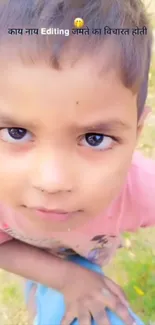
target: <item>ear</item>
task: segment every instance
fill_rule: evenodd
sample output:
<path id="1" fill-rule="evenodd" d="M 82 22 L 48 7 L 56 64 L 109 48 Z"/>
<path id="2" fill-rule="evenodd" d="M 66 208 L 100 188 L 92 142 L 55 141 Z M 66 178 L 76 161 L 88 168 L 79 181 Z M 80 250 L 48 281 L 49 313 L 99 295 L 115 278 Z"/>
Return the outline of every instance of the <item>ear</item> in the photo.
<path id="1" fill-rule="evenodd" d="M 141 117 L 140 118 L 139 122 L 138 120 L 137 135 L 137 140 L 138 140 L 140 136 L 144 126 L 146 119 L 148 116 L 152 111 L 150 107 L 146 106 Z"/>

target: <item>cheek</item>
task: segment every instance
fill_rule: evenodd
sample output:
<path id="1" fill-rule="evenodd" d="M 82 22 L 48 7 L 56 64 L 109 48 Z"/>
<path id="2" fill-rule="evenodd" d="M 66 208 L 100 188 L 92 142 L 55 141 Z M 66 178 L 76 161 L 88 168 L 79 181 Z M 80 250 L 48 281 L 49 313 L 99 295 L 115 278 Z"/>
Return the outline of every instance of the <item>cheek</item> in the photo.
<path id="1" fill-rule="evenodd" d="M 14 156 L 14 158 L 11 154 L 10 156 L 0 154 L 0 162 L 1 160 L 0 167 L 0 180 L 1 178 L 0 187 L 0 200 L 4 200 L 2 199 L 8 197 L 9 201 L 15 197 L 15 196 L 20 195 L 22 188 L 26 185 L 27 175 L 27 165 L 25 159 L 19 159 L 19 157 Z"/>
<path id="2" fill-rule="evenodd" d="M 84 189 L 83 192 L 83 196 L 87 201 L 87 203 L 90 207 L 90 203 L 94 208 L 102 209 L 107 207 L 119 194 L 124 184 L 131 162 L 132 154 L 125 159 L 109 159 L 109 163 L 105 164 L 104 162 L 91 170 L 87 176 L 83 181 L 83 185 Z"/>
<path id="3" fill-rule="evenodd" d="M 7 145 L 8 144 L 2 145 L 0 143 L 0 162 L 1 160 L 0 169 L 0 173 L 8 173 L 10 178 L 11 176 L 13 177 L 18 174 L 22 173 L 27 170 L 30 165 L 31 159 L 32 161 L 32 156 L 31 151 L 24 152 L 18 148 L 16 150 L 16 147 Z"/>
<path id="4" fill-rule="evenodd" d="M 0 159 L 1 162 L 0 167 L 0 171 L 1 177 L 4 173 L 4 177 L 10 178 L 14 178 L 18 177 L 18 175 L 22 174 L 26 168 L 26 162 L 24 158 L 19 159 L 18 157 L 14 156 L 8 156 L 10 157 L 2 156 L 1 154 Z"/>

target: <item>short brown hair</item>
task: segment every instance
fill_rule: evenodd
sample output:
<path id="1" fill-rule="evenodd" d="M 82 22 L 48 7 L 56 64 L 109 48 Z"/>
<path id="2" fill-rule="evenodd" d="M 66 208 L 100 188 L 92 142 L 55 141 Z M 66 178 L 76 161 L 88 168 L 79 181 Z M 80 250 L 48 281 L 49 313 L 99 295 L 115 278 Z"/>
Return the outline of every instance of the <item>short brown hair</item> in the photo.
<path id="1" fill-rule="evenodd" d="M 133 28 L 146 26 L 147 30 L 147 35 L 143 35 L 133 36 L 131 32 L 130 35 L 108 36 L 117 43 L 120 50 L 119 67 L 124 85 L 138 94 L 137 98 L 138 116 L 140 116 L 143 110 L 147 95 L 149 70 L 150 66 L 152 42 L 152 33 L 148 17 L 144 6 L 141 0 L 63 0 L 8 0 L 0 5 L 0 48 L 5 47 L 5 43 L 9 42 L 15 46 L 21 57 L 26 57 L 33 62 L 40 56 L 44 56 L 46 51 L 46 58 L 54 68 L 61 69 L 60 62 L 62 48 L 65 52 L 65 47 L 73 37 L 78 37 L 77 46 L 76 51 L 80 50 L 82 45 L 82 51 L 88 51 L 90 57 L 93 50 L 100 50 L 108 37 L 104 35 L 96 36 L 97 35 L 81 36 L 70 35 L 69 37 L 61 36 L 54 37 L 49 35 L 21 36 L 19 41 L 18 36 L 10 36 L 7 32 L 7 28 L 39 28 L 43 27 L 48 28 L 52 27 L 56 28 L 73 29 L 73 22 L 76 17 L 82 17 L 90 29 L 95 28 L 100 28 L 103 30 L 106 25 L 112 28 Z M 102 62 L 100 62 L 101 68 L 102 71 Z M 21 49 L 18 51 L 19 45 Z M 114 49 L 117 53 L 117 48 Z M 81 57 L 78 54 L 78 59 Z"/>

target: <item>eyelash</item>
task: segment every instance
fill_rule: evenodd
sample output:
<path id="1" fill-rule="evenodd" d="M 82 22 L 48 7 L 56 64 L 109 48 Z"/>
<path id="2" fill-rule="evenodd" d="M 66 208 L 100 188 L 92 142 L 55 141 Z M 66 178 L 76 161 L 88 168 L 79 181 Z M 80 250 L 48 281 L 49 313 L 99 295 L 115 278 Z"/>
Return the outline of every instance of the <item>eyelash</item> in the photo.
<path id="1" fill-rule="evenodd" d="M 114 144 L 112 143 L 113 144 L 108 144 L 108 147 L 106 148 L 99 148 L 99 147 L 101 143 L 101 146 L 105 144 L 103 143 L 109 140 L 112 141 L 116 143 L 117 142 L 118 144 L 119 140 L 117 137 L 116 137 L 101 133 L 93 132 L 87 132 L 87 133 L 80 137 L 80 141 L 81 140 L 88 141 L 88 140 L 90 138 L 88 137 L 93 138 L 94 136 L 98 136 L 101 137 L 101 141 L 100 143 L 96 145 L 88 144 L 88 142 L 87 143 L 86 147 L 88 146 L 90 148 L 97 151 L 104 151 L 109 149 L 113 149 L 112 148 Z M 87 136 L 87 140 L 86 140 L 86 138 Z"/>
<path id="2" fill-rule="evenodd" d="M 18 144 L 22 144 L 24 143 L 23 138 L 21 139 L 15 139 L 12 137 L 11 136 L 9 133 L 10 132 L 8 131 L 15 130 L 13 131 L 18 130 L 18 131 L 20 130 L 25 131 L 25 133 L 28 137 L 28 135 L 32 135 L 32 133 L 27 130 L 28 129 L 17 127 L 2 127 L 4 128 L 0 128 L 0 131 L 5 131 L 5 129 L 8 133 L 6 136 L 10 136 L 10 139 L 12 139 L 12 143 L 10 140 L 10 142 L 6 140 L 3 139 L 2 136 L 0 136 L 1 140 L 12 145 L 16 145 L 15 144 L 17 145 L 18 142 Z M 28 141 L 30 142 L 34 141 L 32 140 Z M 5 136 L 3 137 L 5 138 Z"/>
<path id="3" fill-rule="evenodd" d="M 106 142 L 106 140 L 111 140 L 115 142 L 120 142 L 120 138 L 116 137 L 101 133 L 93 132 L 88 132 L 78 138 L 81 142 L 83 140 L 87 142 L 86 144 L 84 145 L 79 145 L 82 146 L 89 147 L 90 148 L 97 151 L 104 151 L 110 149 L 112 149 L 113 145 L 114 144 L 110 145 L 110 143 L 107 148 L 99 148 L 100 144 L 103 145 L 104 145 L 103 141 Z M 24 144 L 24 135 L 22 139 L 14 139 L 9 133 L 10 130 L 17 130 L 19 131 L 24 130 L 26 135 L 30 134 L 32 135 L 28 130 L 23 128 L 17 127 L 12 127 L 14 128 L 8 127 L 2 127 L 4 128 L 0 128 L 0 131 L 5 130 L 9 131 L 8 132 L 8 134 L 12 140 L 10 142 L 1 138 L 2 140 L 3 141 L 7 143 L 7 142 L 14 145 L 20 144 Z M 94 145 L 94 143 L 89 144 L 87 141 L 88 141 L 88 140 L 90 136 L 91 141 L 94 141 L 93 137 L 94 137 L 97 136 L 101 137 L 101 141 L 98 145 L 98 143 Z M 32 140 L 29 140 L 29 142 L 32 142 Z M 98 141 L 96 138 L 95 141 L 97 140 Z M 26 142 L 28 142 L 27 139 Z M 87 140 L 86 139 L 87 137 Z"/>

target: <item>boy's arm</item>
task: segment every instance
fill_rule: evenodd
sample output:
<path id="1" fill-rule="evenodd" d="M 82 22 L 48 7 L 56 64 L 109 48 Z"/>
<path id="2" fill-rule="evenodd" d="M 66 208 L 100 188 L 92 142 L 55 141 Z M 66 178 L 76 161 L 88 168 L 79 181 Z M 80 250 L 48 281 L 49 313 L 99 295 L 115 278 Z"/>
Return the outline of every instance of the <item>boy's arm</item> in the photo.
<path id="1" fill-rule="evenodd" d="M 0 268 L 7 271 L 31 280 L 38 282 L 46 286 L 51 287 L 59 291 L 63 290 L 66 281 L 68 276 L 68 271 L 73 272 L 79 267 L 72 263 L 53 256 L 45 251 L 42 250 L 13 239 L 10 241 L 0 245 Z"/>
<path id="2" fill-rule="evenodd" d="M 93 318 L 98 320 L 98 315 L 101 315 L 100 321 L 102 323 L 109 320 L 104 316 L 106 315 L 105 308 L 106 306 L 115 311 L 118 315 L 126 324 L 131 325 L 133 324 L 133 319 L 129 314 L 128 309 L 129 305 L 126 300 L 124 294 L 120 288 L 106 277 L 68 261 L 62 260 L 59 258 L 54 257 L 46 252 L 15 240 L 10 241 L 0 245 L 0 267 L 5 270 L 43 284 L 48 287 L 51 287 L 63 293 L 64 294 L 66 306 L 65 315 L 63 319 L 63 323 L 68 324 L 77 317 L 81 324 L 86 319 L 90 312 L 91 312 Z M 94 310 L 94 305 L 96 306 Z"/>

